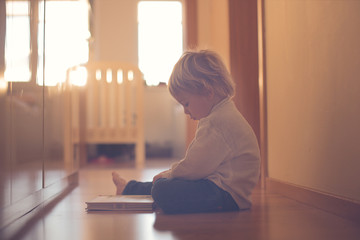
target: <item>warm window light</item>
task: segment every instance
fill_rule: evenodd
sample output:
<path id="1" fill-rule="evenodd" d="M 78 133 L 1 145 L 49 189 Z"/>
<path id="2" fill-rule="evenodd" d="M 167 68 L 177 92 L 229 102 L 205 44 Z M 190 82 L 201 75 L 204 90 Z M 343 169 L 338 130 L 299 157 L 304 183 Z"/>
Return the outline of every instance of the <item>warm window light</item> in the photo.
<path id="1" fill-rule="evenodd" d="M 33 10 L 34 6 L 28 1 L 6 1 L 6 36 L 5 53 L 6 69 L 4 75 L 5 82 L 29 82 L 31 77 L 30 65 L 38 65 L 37 76 L 37 85 L 43 85 L 45 80 L 45 86 L 53 86 L 65 82 L 66 78 L 66 73 L 69 68 L 87 62 L 89 53 L 88 42 L 90 35 L 88 23 L 88 11 L 89 9 L 87 0 L 80 0 L 76 1 L 47 1 L 45 5 L 44 0 L 38 3 L 39 16 L 33 16 L 35 20 L 31 20 L 29 14 Z M 30 45 L 30 38 L 37 38 L 38 48 L 38 62 L 34 62 L 30 63 L 31 56 Z M 38 36 L 31 36 L 35 31 L 30 32 L 30 27 L 34 22 L 38 23 Z M 45 53 L 45 75 L 44 77 L 43 64 L 44 55 Z M 44 18 L 44 8 L 46 8 L 46 22 Z M 46 40 L 44 41 L 44 31 Z M 44 53 L 44 46 L 46 52 Z"/>
<path id="2" fill-rule="evenodd" d="M 39 4 L 39 24 L 40 30 L 44 20 L 44 6 L 46 7 L 45 36 L 45 43 L 43 43 L 43 36 L 40 35 L 44 32 L 39 30 L 39 55 L 40 60 L 43 56 L 43 44 L 45 44 L 45 85 L 54 86 L 66 80 L 66 72 L 68 68 L 87 62 L 89 53 L 88 42 L 90 35 L 88 24 L 88 5 L 87 1 L 46 1 L 46 5 L 42 0 Z M 39 85 L 42 85 L 43 77 L 41 71 L 37 71 L 40 73 L 37 81 Z"/>
<path id="3" fill-rule="evenodd" d="M 106 79 L 107 83 L 111 83 L 112 81 L 112 70 L 111 69 L 107 69 L 106 74 Z"/>
<path id="4" fill-rule="evenodd" d="M 118 84 L 122 84 L 123 80 L 123 70 L 121 69 L 120 68 L 117 72 L 117 82 Z"/>
<path id="5" fill-rule="evenodd" d="M 178 1 L 140 1 L 138 5 L 138 11 L 139 59 L 139 69 L 143 72 L 147 85 L 157 85 L 161 82 L 167 82 L 174 65 L 182 53 L 183 49 L 182 11 L 182 4 Z"/>
<path id="6" fill-rule="evenodd" d="M 30 32 L 29 27 L 30 23 L 29 10 L 29 2 L 21 1 L 6 1 L 6 28 L 5 51 L 5 57 L 6 67 L 5 71 L 4 76 L 5 81 L 10 82 L 26 82 L 30 81 L 31 73 L 29 67 L 30 45 Z"/>
<path id="7" fill-rule="evenodd" d="M 16 66 L 8 67 L 5 71 L 4 75 L 4 79 L 8 82 L 26 82 L 30 80 L 31 73 L 29 69 L 26 67 L 27 65 L 23 66 Z"/>
<path id="8" fill-rule="evenodd" d="M 96 80 L 100 81 L 102 76 L 101 70 L 99 69 L 97 69 L 95 73 L 96 77 Z"/>
<path id="9" fill-rule="evenodd" d="M 129 70 L 131 71 L 128 71 L 128 80 L 131 81 L 134 79 L 134 75 L 133 71 Z"/>

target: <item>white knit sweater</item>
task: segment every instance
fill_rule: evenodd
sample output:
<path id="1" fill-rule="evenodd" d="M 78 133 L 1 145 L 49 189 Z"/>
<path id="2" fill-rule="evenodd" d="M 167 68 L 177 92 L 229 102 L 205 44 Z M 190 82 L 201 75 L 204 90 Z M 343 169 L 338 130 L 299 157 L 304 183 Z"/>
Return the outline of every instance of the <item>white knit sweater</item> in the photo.
<path id="1" fill-rule="evenodd" d="M 219 187 L 230 193 L 240 209 L 246 209 L 251 207 L 251 193 L 259 179 L 260 167 L 260 155 L 256 137 L 251 127 L 238 110 L 231 99 L 227 98 L 215 105 L 208 116 L 200 120 L 198 126 L 195 137 L 189 147 L 184 158 L 180 161 L 172 165 L 171 169 L 167 172 L 168 178 L 178 178 L 191 180 L 208 179 L 215 183 Z"/>

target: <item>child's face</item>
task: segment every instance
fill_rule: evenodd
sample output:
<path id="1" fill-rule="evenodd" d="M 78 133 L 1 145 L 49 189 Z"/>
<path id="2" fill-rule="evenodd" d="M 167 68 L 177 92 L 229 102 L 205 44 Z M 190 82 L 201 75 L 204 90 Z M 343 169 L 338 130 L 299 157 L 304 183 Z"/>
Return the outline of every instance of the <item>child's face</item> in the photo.
<path id="1" fill-rule="evenodd" d="M 182 92 L 176 95 L 175 98 L 184 108 L 184 113 L 190 116 L 191 119 L 195 120 L 199 120 L 204 117 L 208 116 L 213 106 L 213 103 L 211 95 L 201 95 L 193 94 L 185 92 Z"/>

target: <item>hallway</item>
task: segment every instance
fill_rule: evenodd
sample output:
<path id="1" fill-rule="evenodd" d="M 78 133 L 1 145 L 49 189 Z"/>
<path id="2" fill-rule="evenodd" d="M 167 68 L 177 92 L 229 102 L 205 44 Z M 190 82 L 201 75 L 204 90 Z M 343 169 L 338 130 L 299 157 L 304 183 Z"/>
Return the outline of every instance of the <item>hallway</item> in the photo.
<path id="1" fill-rule="evenodd" d="M 294 240 L 317 240 L 321 239 L 332 240 L 344 239 L 349 240 L 360 239 L 360 227 L 357 223 L 347 220 L 276 194 L 264 193 L 258 188 L 253 195 L 253 209 L 248 211 L 214 214 L 165 215 L 160 213 L 85 212 L 86 202 L 99 194 L 111 194 L 115 191 L 111 179 L 111 172 L 115 170 L 128 180 L 133 179 L 151 180 L 153 175 L 169 166 L 169 161 L 157 161 L 149 160 L 145 169 L 141 171 L 125 166 L 121 169 L 103 166 L 89 166 L 80 170 L 79 175 L 79 186 L 74 189 L 39 219 L 28 224 L 26 230 L 14 237 L 20 239 L 54 240 L 59 239 L 98 239 L 109 240 L 113 239 L 140 240 L 152 239 L 156 240 L 169 239 L 194 239 L 199 240 L 204 239 L 208 240 L 215 239 L 242 239 L 251 240 L 255 239 Z"/>

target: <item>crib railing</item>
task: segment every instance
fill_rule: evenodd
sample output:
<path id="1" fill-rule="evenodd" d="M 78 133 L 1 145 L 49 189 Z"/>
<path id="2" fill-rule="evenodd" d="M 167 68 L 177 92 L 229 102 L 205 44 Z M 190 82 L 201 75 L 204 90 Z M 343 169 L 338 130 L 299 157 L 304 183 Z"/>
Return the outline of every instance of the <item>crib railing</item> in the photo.
<path id="1" fill-rule="evenodd" d="M 144 89 L 144 82 L 142 74 L 137 67 L 127 63 L 115 62 L 93 62 L 85 65 L 77 66 L 70 69 L 68 73 L 68 79 L 72 83 L 71 98 L 73 109 L 72 117 L 73 135 L 72 137 L 74 142 L 82 142 L 88 144 L 135 144 L 135 150 L 136 166 L 141 168 L 144 164 L 145 154 L 143 101 Z M 79 80 L 86 84 L 82 87 L 76 86 L 74 83 Z"/>

